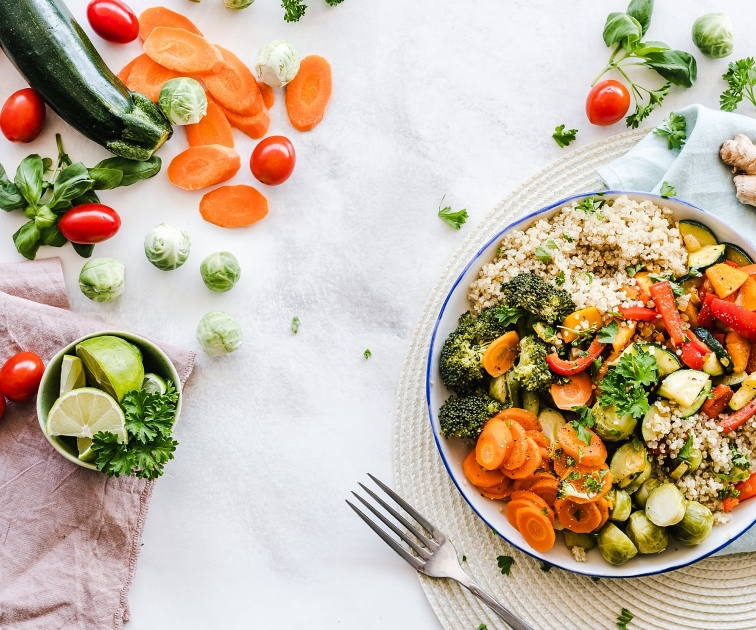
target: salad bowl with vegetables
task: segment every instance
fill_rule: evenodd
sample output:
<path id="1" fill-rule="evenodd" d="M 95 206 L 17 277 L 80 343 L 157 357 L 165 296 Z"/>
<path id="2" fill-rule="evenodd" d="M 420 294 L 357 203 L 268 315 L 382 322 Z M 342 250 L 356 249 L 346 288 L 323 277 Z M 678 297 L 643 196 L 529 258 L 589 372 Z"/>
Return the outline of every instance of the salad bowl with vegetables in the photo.
<path id="1" fill-rule="evenodd" d="M 737 230 L 706 211 L 678 199 L 644 193 L 609 191 L 568 197 L 503 229 L 469 262 L 447 295 L 433 333 L 427 362 L 427 402 L 436 443 L 451 478 L 471 507 L 493 531 L 526 553 L 566 570 L 601 577 L 629 577 L 660 573 L 688 565 L 723 548 L 756 522 L 756 482 L 756 333 L 756 250 Z"/>

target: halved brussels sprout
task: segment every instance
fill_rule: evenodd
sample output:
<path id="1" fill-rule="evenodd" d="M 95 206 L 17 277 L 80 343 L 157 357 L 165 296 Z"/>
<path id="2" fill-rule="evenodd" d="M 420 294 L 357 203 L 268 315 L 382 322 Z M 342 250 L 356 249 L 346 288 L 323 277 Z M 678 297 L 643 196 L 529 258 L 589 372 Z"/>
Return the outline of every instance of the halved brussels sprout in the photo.
<path id="1" fill-rule="evenodd" d="M 666 549 L 669 541 L 669 537 L 665 529 L 654 524 L 646 515 L 644 511 L 636 511 L 631 514 L 626 529 L 626 534 L 636 547 L 641 554 L 649 554 L 658 553 Z"/>
<path id="2" fill-rule="evenodd" d="M 651 475 L 652 471 L 652 463 L 647 458 L 645 467 L 642 472 L 631 478 L 630 482 L 623 489 L 630 494 L 634 494 Z"/>
<path id="3" fill-rule="evenodd" d="M 224 0 L 225 6 L 230 9 L 235 10 L 240 10 L 246 8 L 250 6 L 254 3 L 254 0 Z"/>
<path id="4" fill-rule="evenodd" d="M 612 457 L 610 466 L 613 482 L 617 484 L 622 488 L 630 484 L 638 475 L 644 471 L 647 463 L 647 455 L 645 447 L 639 442 L 629 442 L 619 447 Z"/>
<path id="5" fill-rule="evenodd" d="M 650 477 L 643 482 L 638 490 L 634 493 L 632 498 L 638 507 L 645 510 L 646 503 L 651 490 L 652 490 L 663 482 L 656 478 Z"/>
<path id="6" fill-rule="evenodd" d="M 617 526 L 612 523 L 606 523 L 597 536 L 597 543 L 602 555 L 607 562 L 613 565 L 621 565 L 637 555 L 638 550 L 633 543 Z"/>
<path id="7" fill-rule="evenodd" d="M 591 408 L 597 425 L 593 428 L 604 441 L 619 441 L 628 438 L 634 431 L 637 421 L 631 414 L 619 415 L 614 404 L 604 407 L 597 403 Z"/>
<path id="8" fill-rule="evenodd" d="M 631 495 L 624 490 L 617 488 L 613 488 L 605 497 L 609 504 L 610 510 L 609 520 L 621 522 L 627 520 L 632 511 Z"/>
<path id="9" fill-rule="evenodd" d="M 544 408 L 538 415 L 538 419 L 541 425 L 543 433 L 551 440 L 551 444 L 554 445 L 558 442 L 557 437 L 559 429 L 566 425 L 566 420 L 560 412 L 551 408 Z"/>
<path id="10" fill-rule="evenodd" d="M 685 509 L 685 513 L 683 519 L 670 528 L 670 532 L 677 541 L 686 546 L 694 546 L 700 544 L 710 535 L 713 525 L 713 515 L 709 508 L 695 501 L 688 501 Z"/>
<path id="11" fill-rule="evenodd" d="M 196 124 L 206 115 L 208 104 L 206 93 L 198 81 L 188 77 L 179 77 L 166 82 L 161 89 L 159 97 L 159 106 L 171 123 L 175 125 L 183 125 Z"/>
<path id="12" fill-rule="evenodd" d="M 646 516 L 655 524 L 661 527 L 667 527 L 680 522 L 684 517 L 686 510 L 686 501 L 681 491 L 673 483 L 665 482 L 652 489 L 649 494 L 646 502 L 645 509 Z"/>
<path id="13" fill-rule="evenodd" d="M 576 547 L 580 547 L 588 551 L 594 547 L 596 543 L 593 535 L 585 533 L 576 533 L 569 530 L 564 530 L 563 533 L 565 544 L 568 548 Z"/>
<path id="14" fill-rule="evenodd" d="M 733 24 L 729 16 L 723 13 L 709 13 L 700 17 L 694 22 L 692 30 L 692 38 L 694 43 L 704 55 L 713 58 L 724 58 L 732 53 L 734 43 Z"/>
<path id="15" fill-rule="evenodd" d="M 489 395 L 504 405 L 507 403 L 509 396 L 507 381 L 507 374 L 505 373 L 491 380 L 489 384 Z"/>

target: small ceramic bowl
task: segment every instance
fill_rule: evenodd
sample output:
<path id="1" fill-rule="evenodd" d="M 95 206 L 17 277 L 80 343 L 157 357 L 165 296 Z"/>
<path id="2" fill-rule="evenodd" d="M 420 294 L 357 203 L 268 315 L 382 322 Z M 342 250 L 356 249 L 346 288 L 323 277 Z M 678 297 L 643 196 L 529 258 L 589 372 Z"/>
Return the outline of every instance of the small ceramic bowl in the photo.
<path id="1" fill-rule="evenodd" d="M 47 417 L 50 410 L 60 395 L 60 378 L 63 356 L 68 354 L 75 355 L 75 346 L 82 341 L 92 338 L 107 335 L 119 337 L 137 346 L 142 351 L 145 372 L 151 372 L 173 382 L 179 394 L 176 412 L 176 421 L 178 421 L 182 403 L 181 384 L 176 369 L 164 352 L 153 343 L 142 337 L 129 333 L 117 331 L 103 331 L 82 337 L 63 348 L 52 358 L 46 367 L 41 381 L 37 398 L 37 414 L 41 430 L 55 450 L 68 460 L 80 466 L 97 471 L 96 466 L 92 463 L 80 461 L 74 440 L 47 435 L 46 430 Z"/>

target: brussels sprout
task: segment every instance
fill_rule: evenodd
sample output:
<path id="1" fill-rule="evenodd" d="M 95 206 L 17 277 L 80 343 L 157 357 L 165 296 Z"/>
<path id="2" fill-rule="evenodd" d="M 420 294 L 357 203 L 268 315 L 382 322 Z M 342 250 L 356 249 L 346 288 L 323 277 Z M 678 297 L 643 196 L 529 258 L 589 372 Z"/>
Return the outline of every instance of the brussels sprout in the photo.
<path id="1" fill-rule="evenodd" d="M 633 495 L 633 499 L 636 505 L 641 509 L 645 509 L 648 497 L 651 491 L 663 482 L 655 478 L 652 477 L 645 480 L 637 491 Z"/>
<path id="2" fill-rule="evenodd" d="M 636 511 L 630 515 L 626 530 L 626 534 L 641 554 L 649 554 L 658 553 L 666 549 L 669 541 L 669 537 L 665 529 L 656 525 L 648 519 L 644 511 Z"/>
<path id="3" fill-rule="evenodd" d="M 144 246 L 146 257 L 155 267 L 164 271 L 176 269 L 185 263 L 189 255 L 191 242 L 187 233 L 180 229 L 166 224 L 160 224 L 148 233 L 145 239 Z"/>
<path id="4" fill-rule="evenodd" d="M 593 428 L 604 441 L 618 441 L 628 438 L 634 431 L 637 421 L 631 414 L 620 416 L 617 412 L 614 404 L 604 407 L 597 403 L 591 408 L 597 425 Z"/>
<path id="5" fill-rule="evenodd" d="M 686 501 L 681 491 L 672 483 L 666 482 L 659 485 L 651 490 L 646 501 L 645 510 L 646 516 L 655 524 L 661 527 L 665 527 L 676 524 L 682 520 L 685 514 L 686 508 Z"/>
<path id="6" fill-rule="evenodd" d="M 206 94 L 199 82 L 194 79 L 186 77 L 180 77 L 167 81 L 162 87 L 159 98 L 159 106 L 173 125 L 186 125 L 198 123 L 206 114 L 208 104 Z"/>
<path id="7" fill-rule="evenodd" d="M 491 380 L 489 384 L 489 395 L 504 405 L 506 404 L 509 396 L 507 382 L 507 374 L 505 373 Z"/>
<path id="8" fill-rule="evenodd" d="M 197 340 L 204 352 L 211 356 L 215 356 L 236 351 L 243 344 L 243 337 L 241 329 L 237 321 L 226 313 L 215 311 L 205 315 L 199 323 L 196 333 Z"/>
<path id="9" fill-rule="evenodd" d="M 557 437 L 559 429 L 566 425 L 566 420 L 560 412 L 551 408 L 545 408 L 537 415 L 542 428 L 542 432 L 550 439 L 552 446 L 558 442 Z"/>
<path id="10" fill-rule="evenodd" d="M 226 292 L 233 288 L 240 277 L 241 271 L 237 258 L 229 252 L 221 251 L 210 255 L 203 260 L 200 269 L 203 281 L 209 289 L 218 292 Z"/>
<path id="11" fill-rule="evenodd" d="M 539 395 L 535 392 L 527 391 L 522 392 L 522 396 L 523 408 L 537 416 L 539 415 L 540 405 Z"/>
<path id="12" fill-rule="evenodd" d="M 300 56 L 296 49 L 288 42 L 284 40 L 273 40 L 260 49 L 255 65 L 255 69 L 258 79 L 274 88 L 283 87 L 293 80 L 299 71 L 300 63 Z"/>
<path id="13" fill-rule="evenodd" d="M 617 526 L 612 523 L 607 523 L 600 531 L 597 538 L 598 547 L 602 555 L 607 562 L 614 565 L 620 565 L 637 555 L 638 551 L 633 543 Z"/>
<path id="14" fill-rule="evenodd" d="M 235 10 L 240 10 L 248 7 L 252 5 L 255 0 L 224 0 L 225 6 L 230 9 Z"/>
<path id="15" fill-rule="evenodd" d="M 568 548 L 576 547 L 580 547 L 588 551 L 595 547 L 595 537 L 586 533 L 575 533 L 569 530 L 564 530 L 563 533 L 565 544 Z"/>
<path id="16" fill-rule="evenodd" d="M 637 475 L 631 478 L 631 480 L 623 489 L 629 494 L 633 495 L 651 475 L 652 471 L 652 463 L 647 459 L 646 465 L 643 471 Z"/>
<path id="17" fill-rule="evenodd" d="M 700 544 L 710 535 L 713 524 L 713 514 L 708 508 L 696 501 L 688 501 L 686 507 L 685 514 L 682 520 L 670 528 L 670 532 L 679 543 L 688 546 L 692 546 Z"/>
<path id="18" fill-rule="evenodd" d="M 734 36 L 732 22 L 728 15 L 721 13 L 709 13 L 700 17 L 694 22 L 692 30 L 692 38 L 694 43 L 704 55 L 713 58 L 722 58 L 732 54 Z"/>
<path id="19" fill-rule="evenodd" d="M 628 442 L 617 449 L 612 457 L 610 467 L 613 482 L 623 488 L 632 482 L 638 475 L 644 471 L 647 463 L 647 456 L 645 447 L 638 442 Z"/>
<path id="20" fill-rule="evenodd" d="M 610 508 L 610 512 L 609 519 L 615 521 L 624 521 L 628 519 L 632 510 L 631 498 L 629 493 L 622 489 L 614 488 L 605 496 Z"/>
<path id="21" fill-rule="evenodd" d="M 88 261 L 83 267 L 79 276 L 79 285 L 83 294 L 90 299 L 97 302 L 109 302 L 123 294 L 125 290 L 125 265 L 120 261 L 109 258 L 98 258 Z"/>

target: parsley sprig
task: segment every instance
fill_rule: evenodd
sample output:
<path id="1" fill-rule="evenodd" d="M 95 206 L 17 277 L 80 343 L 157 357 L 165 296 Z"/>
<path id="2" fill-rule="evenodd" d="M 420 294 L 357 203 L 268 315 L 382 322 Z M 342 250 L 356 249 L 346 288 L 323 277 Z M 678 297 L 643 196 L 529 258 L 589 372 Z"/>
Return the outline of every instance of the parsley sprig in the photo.
<path id="1" fill-rule="evenodd" d="M 459 230 L 469 217 L 466 209 L 464 209 L 454 212 L 450 206 L 442 207 L 445 197 L 444 195 L 439 206 L 438 216 L 454 229 Z"/>
<path id="2" fill-rule="evenodd" d="M 514 557 L 508 556 L 497 556 L 497 564 L 502 574 L 509 576 L 510 574 L 511 568 L 514 563 Z"/>
<path id="3" fill-rule="evenodd" d="M 494 316 L 498 322 L 504 326 L 509 326 L 517 323 L 520 318 L 527 314 L 526 310 L 519 307 L 511 307 L 500 303 L 496 308 L 494 312 Z"/>
<path id="4" fill-rule="evenodd" d="M 660 189 L 660 194 L 663 198 L 667 198 L 675 196 L 676 192 L 675 187 L 670 184 L 666 181 L 664 181 Z"/>
<path id="5" fill-rule="evenodd" d="M 619 325 L 617 321 L 612 321 L 598 331 L 597 341 L 601 343 L 606 344 L 613 343 L 616 337 L 619 332 Z"/>
<path id="6" fill-rule="evenodd" d="M 576 413 L 578 417 L 569 423 L 575 430 L 577 439 L 583 442 L 587 445 L 591 445 L 592 436 L 591 432 L 587 430 L 594 427 L 596 423 L 592 410 L 586 406 L 577 406 L 572 408 L 572 411 Z"/>
<path id="7" fill-rule="evenodd" d="M 720 109 L 724 111 L 733 112 L 745 96 L 756 107 L 756 97 L 754 94 L 754 87 L 756 84 L 756 61 L 751 57 L 729 63 L 727 72 L 721 77 L 728 83 L 728 89 L 720 95 Z"/>
<path id="8" fill-rule="evenodd" d="M 561 124 L 555 128 L 555 132 L 551 136 L 559 146 L 563 148 L 569 145 L 576 139 L 577 129 L 572 129 L 565 131 L 565 125 Z"/>
<path id="9" fill-rule="evenodd" d="M 285 12 L 284 15 L 284 20 L 287 22 L 298 22 L 305 14 L 308 5 L 302 0 L 282 0 L 281 5 Z M 328 5 L 332 6 L 336 6 L 344 0 L 325 0 Z"/>
<path id="10" fill-rule="evenodd" d="M 636 347 L 636 352 L 623 354 L 614 366 L 610 367 L 600 384 L 600 393 L 597 399 L 600 406 L 607 407 L 614 405 L 619 415 L 631 414 L 636 419 L 645 415 L 649 408 L 648 394 L 645 388 L 656 383 L 659 377 L 659 372 L 656 358 L 644 350 Z"/>
<path id="11" fill-rule="evenodd" d="M 620 614 L 617 619 L 617 628 L 620 630 L 628 630 L 627 624 L 631 622 L 634 617 L 633 613 L 626 609 L 627 608 L 622 608 Z"/>
<path id="12" fill-rule="evenodd" d="M 668 117 L 660 126 L 655 129 L 654 133 L 665 138 L 667 141 L 668 149 L 681 149 L 685 144 L 687 136 L 686 120 L 684 116 L 679 115 L 672 111 Z"/>

